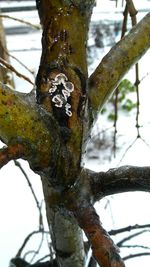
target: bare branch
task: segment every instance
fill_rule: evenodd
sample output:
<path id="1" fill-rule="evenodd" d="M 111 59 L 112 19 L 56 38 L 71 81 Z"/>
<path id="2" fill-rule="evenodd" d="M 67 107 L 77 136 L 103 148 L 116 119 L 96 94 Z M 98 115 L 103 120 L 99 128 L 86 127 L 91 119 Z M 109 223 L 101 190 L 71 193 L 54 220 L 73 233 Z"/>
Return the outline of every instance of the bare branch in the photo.
<path id="1" fill-rule="evenodd" d="M 34 71 L 28 68 L 24 63 L 14 56 L 12 54 L 8 53 L 9 52 L 5 50 L 5 52 L 9 57 L 14 59 L 16 61 L 22 66 L 30 73 L 34 76 Z"/>
<path id="2" fill-rule="evenodd" d="M 22 23 L 31 27 L 37 30 L 40 30 L 41 28 L 41 26 L 39 25 L 35 25 L 29 22 L 22 19 L 19 19 L 8 15 L 0 14 L 1 19 L 2 18 L 6 18 L 9 19 Z"/>
<path id="3" fill-rule="evenodd" d="M 136 25 L 137 23 L 137 21 L 136 16 L 138 12 L 135 8 L 134 4 L 132 0 L 126 0 L 126 1 L 128 8 L 131 18 L 132 22 L 132 25 Z"/>
<path id="4" fill-rule="evenodd" d="M 28 184 L 34 199 L 36 203 L 37 209 L 38 207 L 39 215 L 39 230 L 43 230 L 44 229 L 43 220 L 43 216 L 41 210 L 41 205 L 40 205 L 37 197 L 35 193 L 32 185 L 30 181 L 28 176 L 20 163 L 16 160 L 14 162 L 16 166 L 20 169 L 24 176 Z"/>
<path id="5" fill-rule="evenodd" d="M 91 107 L 90 112 L 91 110 L 91 124 L 94 118 L 96 118 L 98 110 L 101 109 L 111 93 L 112 93 L 119 83 L 122 78 L 132 65 L 136 63 L 144 54 L 150 46 L 150 26 L 149 28 L 150 20 L 150 13 L 148 13 L 121 41 L 117 43 L 103 59 L 89 79 L 89 100 Z"/>
<path id="6" fill-rule="evenodd" d="M 140 79 L 139 78 L 139 66 L 138 62 L 135 66 L 135 73 L 136 79 L 135 84 L 136 90 L 137 102 L 136 106 L 137 104 L 136 120 L 137 136 L 137 138 L 140 138 L 140 134 L 139 127 L 140 129 L 139 120 L 140 108 L 139 110 L 140 105 L 139 90 Z M 136 16 L 138 12 L 137 11 L 135 8 L 134 4 L 132 0 L 126 0 L 128 8 L 132 23 L 132 27 L 136 25 L 137 24 L 137 20 Z"/>
<path id="7" fill-rule="evenodd" d="M 69 204 L 68 202 L 69 207 L 73 213 L 78 222 L 80 227 L 82 228 L 91 244 L 93 255 L 96 260 L 101 267 L 123 267 L 125 266 L 119 255 L 119 249 L 115 245 L 108 234 L 104 229 L 94 208 L 89 202 L 84 199 L 82 199 L 82 196 L 74 195 L 74 197 L 70 199 Z"/>
<path id="8" fill-rule="evenodd" d="M 19 72 L 10 64 L 0 57 L 0 63 L 7 68 L 13 72 L 19 77 L 22 78 L 27 81 L 31 84 L 34 85 L 34 83 L 27 77 Z"/>
<path id="9" fill-rule="evenodd" d="M 148 231 L 149 230 L 141 230 L 143 231 L 137 232 L 124 238 L 116 244 L 118 245 L 116 246 L 121 247 L 122 245 L 122 244 L 134 238 L 135 237 L 136 237 Z"/>
<path id="10" fill-rule="evenodd" d="M 131 254 L 127 256 L 126 255 L 123 259 L 124 261 L 128 260 L 132 258 L 144 256 L 150 256 L 150 253 L 146 252 L 142 252 L 144 253 Z"/>
<path id="11" fill-rule="evenodd" d="M 32 185 L 26 173 L 19 162 L 16 160 L 14 162 L 16 166 L 20 169 L 26 179 L 29 186 L 31 190 L 32 194 L 34 198 L 38 209 L 40 210 L 41 208 L 38 200 L 34 191 L 32 187 Z"/>
<path id="12" fill-rule="evenodd" d="M 38 234 L 42 234 L 43 237 L 43 234 L 49 234 L 49 232 L 48 231 L 38 230 L 36 231 L 34 231 L 27 235 L 28 236 L 24 239 L 23 243 L 19 249 L 16 255 L 17 258 L 21 256 L 23 250 L 29 241 L 34 235 Z"/>
<path id="13" fill-rule="evenodd" d="M 121 248 L 138 248 L 148 250 L 146 249 L 150 250 L 150 247 L 141 245 L 122 245 Z"/>
<path id="14" fill-rule="evenodd" d="M 39 229 L 38 231 L 34 231 L 29 234 L 25 239 L 23 243 L 19 249 L 16 255 L 16 257 L 20 257 L 23 250 L 30 239 L 33 235 L 41 233 L 41 232 Z"/>
<path id="15" fill-rule="evenodd" d="M 97 201 L 102 198 L 109 195 L 119 193 L 130 191 L 144 191 L 149 192 L 150 190 L 150 167 L 147 166 L 145 167 L 127 166 L 123 166 L 121 167 L 108 170 L 110 171 L 96 173 L 89 170 L 85 170 L 85 175 L 89 181 L 91 190 L 94 197 L 94 200 Z"/>
<path id="16" fill-rule="evenodd" d="M 21 157 L 25 154 L 25 150 L 23 145 L 19 144 L 13 144 L 15 145 L 11 145 L 7 147 L 3 147 L 5 148 L 0 149 L 0 168 L 1 168 L 5 165 L 11 160 L 20 158 Z"/>
<path id="17" fill-rule="evenodd" d="M 118 113 L 118 102 L 119 88 L 117 87 L 115 92 L 114 107 L 114 115 L 115 113 L 114 122 L 114 137 L 113 135 L 114 143 L 113 149 L 114 153 L 114 158 L 116 155 L 116 146 L 117 140 L 116 142 L 117 133 L 117 129 Z M 125 35 L 127 29 L 128 13 L 128 7 L 126 3 L 125 9 L 123 13 L 124 17 L 122 25 L 121 38 L 122 39 Z"/>
<path id="18" fill-rule="evenodd" d="M 5 32 L 4 28 L 1 17 L 0 20 L 0 57 L 4 59 L 5 61 L 9 62 L 9 59 L 7 46 Z M 13 89 L 14 87 L 14 83 L 12 73 L 10 72 L 11 71 L 5 68 L 1 68 L 0 66 L 0 81 L 4 83 L 5 84 L 9 84 Z"/>
<path id="19" fill-rule="evenodd" d="M 136 230 L 137 229 L 150 228 L 150 224 L 139 225 L 137 224 L 135 225 L 129 226 L 122 228 L 109 231 L 109 232 L 110 235 L 114 235 L 122 233 L 129 231 Z"/>

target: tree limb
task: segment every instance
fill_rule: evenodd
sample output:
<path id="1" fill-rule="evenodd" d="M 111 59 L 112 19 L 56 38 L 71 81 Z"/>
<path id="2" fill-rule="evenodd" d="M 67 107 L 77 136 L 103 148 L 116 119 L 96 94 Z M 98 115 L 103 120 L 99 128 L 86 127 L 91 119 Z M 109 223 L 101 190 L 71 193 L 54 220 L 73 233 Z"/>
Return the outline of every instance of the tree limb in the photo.
<path id="1" fill-rule="evenodd" d="M 25 151 L 23 145 L 19 144 L 16 144 L 12 145 L 8 146 L 10 147 L 5 147 L 1 149 L 0 150 L 0 168 L 1 168 L 5 165 L 11 160 L 21 158 L 19 157 L 24 156 Z"/>
<path id="2" fill-rule="evenodd" d="M 68 206 L 67 206 L 73 213 L 80 227 L 82 228 L 88 239 L 91 244 L 93 255 L 96 260 L 101 267 L 123 267 L 125 266 L 119 254 L 119 250 L 103 227 L 96 212 L 94 208 L 91 204 L 89 200 L 86 200 L 84 194 L 81 192 L 70 191 L 70 197 L 69 199 L 67 195 L 68 201 Z"/>
<path id="3" fill-rule="evenodd" d="M 91 243 L 93 254 L 93 255 L 101 267 L 123 267 L 124 265 L 119 255 L 119 251 L 107 233 L 103 228 L 99 220 L 99 218 L 94 209 L 91 205 L 91 207 L 88 206 L 87 208 L 83 208 L 79 209 L 76 211 L 74 213 L 78 221 L 80 226 L 84 231 L 88 238 Z"/>
<path id="4" fill-rule="evenodd" d="M 102 107 L 110 95 L 114 90 L 117 86 L 122 78 L 133 64 L 135 64 L 144 54 L 150 46 L 150 13 L 148 13 L 122 40 L 115 45 L 103 59 L 91 76 L 90 75 L 89 82 L 89 98 L 91 117 L 91 123 L 96 117 L 98 112 Z"/>
<path id="5" fill-rule="evenodd" d="M 150 228 L 150 224 L 139 225 L 137 224 L 135 225 L 133 225 L 122 228 L 109 231 L 110 236 L 111 235 L 115 235 L 121 233 L 123 233 L 127 231 L 131 231 L 134 230 Z"/>
<path id="6" fill-rule="evenodd" d="M 5 144 L 9 145 L 20 144 L 24 145 L 26 152 L 24 159 L 27 159 L 34 170 L 37 171 L 43 168 L 47 168 L 51 160 L 51 146 L 54 136 L 57 142 L 56 125 L 53 119 L 47 114 L 37 106 L 33 95 L 29 94 L 22 94 L 18 92 L 13 91 L 7 86 L 0 83 L 0 137 Z M 51 125 L 52 123 L 51 132 L 48 131 L 48 129 Z M 38 167 L 41 166 L 41 168 Z"/>
<path id="7" fill-rule="evenodd" d="M 90 184 L 91 191 L 94 198 L 94 201 L 97 201 L 106 196 L 118 193 L 133 191 L 144 191 L 149 192 L 150 190 L 150 167 L 145 167 L 127 166 L 123 166 L 121 167 L 108 170 L 110 171 L 96 173 L 89 170 L 85 170 L 85 175 Z"/>

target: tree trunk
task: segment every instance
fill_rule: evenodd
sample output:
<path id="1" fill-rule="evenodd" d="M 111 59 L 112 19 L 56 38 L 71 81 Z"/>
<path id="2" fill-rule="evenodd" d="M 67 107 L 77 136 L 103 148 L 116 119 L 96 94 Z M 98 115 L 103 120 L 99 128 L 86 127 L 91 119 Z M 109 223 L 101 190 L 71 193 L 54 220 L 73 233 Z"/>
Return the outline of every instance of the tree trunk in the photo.
<path id="1" fill-rule="evenodd" d="M 85 263 L 85 256 L 82 232 L 78 225 L 76 220 L 72 214 L 65 208 L 63 203 L 64 193 L 69 187 L 73 185 L 79 174 L 81 166 L 80 167 L 82 148 L 83 124 L 83 119 L 86 91 L 87 70 L 86 51 L 86 47 L 88 27 L 90 16 L 94 1 L 61 1 L 37 1 L 37 5 L 43 30 L 42 45 L 43 46 L 40 66 L 36 81 L 37 87 L 37 100 L 47 111 L 51 112 L 56 119 L 60 128 L 60 148 L 57 146 L 58 154 L 54 153 L 53 172 L 47 176 L 42 177 L 43 189 L 46 202 L 47 217 L 53 244 L 58 262 L 60 267 L 83 267 Z M 66 102 L 62 103 L 62 108 L 57 108 L 53 103 L 53 96 L 48 93 L 53 84 L 52 83 L 59 73 L 65 74 L 67 81 L 71 83 L 73 87 L 71 94 L 66 95 Z M 65 106 L 69 104 L 69 111 Z"/>
<path id="2" fill-rule="evenodd" d="M 52 242 L 53 249 L 55 250 L 57 261 L 59 266 L 64 267 L 81 267 L 85 266 L 85 255 L 83 239 L 82 232 L 78 225 L 76 220 L 70 212 L 64 207 L 59 204 L 63 201 L 63 193 L 60 197 L 60 193 L 48 184 L 48 180 L 46 177 L 42 177 L 43 190 L 45 198 L 47 218 L 49 226 Z M 58 194 L 60 199 L 58 203 Z"/>

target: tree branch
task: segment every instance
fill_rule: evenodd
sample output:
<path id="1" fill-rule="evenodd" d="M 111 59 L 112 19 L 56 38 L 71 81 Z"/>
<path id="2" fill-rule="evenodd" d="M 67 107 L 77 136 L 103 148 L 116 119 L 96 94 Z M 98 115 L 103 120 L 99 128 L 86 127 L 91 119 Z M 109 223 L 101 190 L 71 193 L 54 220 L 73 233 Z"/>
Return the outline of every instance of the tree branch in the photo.
<path id="1" fill-rule="evenodd" d="M 33 94 L 22 94 L 18 92 L 12 90 L 7 86 L 0 83 L 0 137 L 6 145 L 22 144 L 26 150 L 26 154 L 24 158 L 28 160 L 32 168 L 36 171 L 48 167 L 51 160 L 51 146 L 54 136 L 57 142 L 56 125 L 52 117 L 40 109 L 36 104 Z M 48 130 L 52 123 L 51 134 Z M 32 100 L 32 105 L 30 104 Z M 41 168 L 38 167 L 41 166 Z"/>
<path id="2" fill-rule="evenodd" d="M 131 254 L 129 255 L 124 257 L 123 259 L 124 261 L 132 258 L 144 256 L 150 256 L 150 253 L 146 252 L 142 252 L 144 253 Z"/>
<path id="3" fill-rule="evenodd" d="M 82 190 L 79 192 L 75 191 L 70 192 L 69 196 L 67 196 L 66 202 L 67 206 L 73 213 L 80 227 L 82 228 L 88 239 L 91 244 L 93 255 L 96 260 L 101 267 L 123 267 L 125 266 L 119 254 L 119 250 L 103 227 L 96 212 L 94 208 L 91 204 L 89 200 L 86 200 L 84 195 L 82 192 Z"/>
<path id="4" fill-rule="evenodd" d="M 1 17 L 0 16 L 0 57 L 4 59 L 5 61 L 9 62 L 9 57 L 7 48 L 5 32 L 2 21 Z M 12 74 L 8 69 L 4 68 L 0 68 L 0 81 L 6 84 L 9 84 L 13 89 L 14 87 L 14 83 Z"/>
<path id="5" fill-rule="evenodd" d="M 105 173 L 106 172 L 102 172 L 96 173 L 89 170 L 85 170 L 85 175 L 90 184 L 90 188 L 95 201 L 97 201 L 106 196 L 113 194 L 131 191 L 145 191 L 149 192 L 150 190 L 150 167 L 146 167 L 126 166 L 125 166 L 117 168 L 111 169 Z"/>
<path id="6" fill-rule="evenodd" d="M 18 257 L 15 258 L 11 259 L 10 264 L 9 266 L 12 267 L 58 267 L 58 265 L 56 261 L 56 259 L 52 260 L 53 261 L 41 262 L 33 264 L 30 264 L 23 259 Z"/>
<path id="7" fill-rule="evenodd" d="M 133 64 L 135 64 L 144 54 L 150 46 L 150 13 L 148 13 L 122 40 L 115 45 L 103 59 L 89 79 L 89 100 L 91 108 L 90 110 L 91 114 L 91 123 L 96 117 L 98 112 L 102 107 L 110 95 L 114 90 L 117 86 L 122 78 Z"/>
<path id="8" fill-rule="evenodd" d="M 41 210 L 41 206 L 36 195 L 32 185 L 28 176 L 20 163 L 20 161 L 19 163 L 16 159 L 14 162 L 15 164 L 20 170 L 24 176 L 27 182 L 32 194 L 34 199 L 36 203 L 37 208 L 39 213 L 39 228 L 40 230 L 44 230 L 43 219 L 42 211 Z"/>
<path id="9" fill-rule="evenodd" d="M 124 238 L 120 241 L 117 243 L 118 248 L 119 247 L 122 247 L 122 244 L 134 238 L 135 237 L 136 237 L 148 231 L 149 230 L 143 230 L 139 232 L 137 232 L 128 236 Z"/>
<path id="10" fill-rule="evenodd" d="M 41 26 L 37 25 L 35 25 L 29 22 L 22 19 L 19 19 L 8 15 L 2 14 L 0 14 L 0 17 L 3 18 L 9 19 L 22 23 L 31 27 L 32 28 L 37 29 L 35 30 L 40 30 L 41 28 Z"/>
<path id="11" fill-rule="evenodd" d="M 29 241 L 31 237 L 34 237 L 32 236 L 36 234 L 40 234 L 43 232 L 40 230 L 36 230 L 38 231 L 34 231 L 27 235 L 27 236 L 23 242 L 23 243 L 19 249 L 16 255 L 16 258 L 19 258 L 20 257 L 23 250 Z"/>
<path id="12" fill-rule="evenodd" d="M 134 230 L 150 228 L 150 224 L 139 225 L 137 224 L 135 225 L 129 226 L 122 228 L 109 231 L 110 236 L 111 235 L 115 235 L 120 233 L 124 233 L 125 232 Z"/>
<path id="13" fill-rule="evenodd" d="M 12 145 L 8 146 L 10 147 L 5 147 L 1 149 L 0 150 L 0 168 L 1 168 L 5 165 L 11 160 L 20 158 L 20 157 L 24 156 L 25 151 L 23 145 L 19 144 L 16 144 Z"/>
<path id="14" fill-rule="evenodd" d="M 0 57 L 0 63 L 8 69 L 15 73 L 19 78 L 22 78 L 30 83 L 30 84 L 34 85 L 34 83 L 26 76 L 17 71 L 11 64 L 7 62 L 3 59 Z"/>

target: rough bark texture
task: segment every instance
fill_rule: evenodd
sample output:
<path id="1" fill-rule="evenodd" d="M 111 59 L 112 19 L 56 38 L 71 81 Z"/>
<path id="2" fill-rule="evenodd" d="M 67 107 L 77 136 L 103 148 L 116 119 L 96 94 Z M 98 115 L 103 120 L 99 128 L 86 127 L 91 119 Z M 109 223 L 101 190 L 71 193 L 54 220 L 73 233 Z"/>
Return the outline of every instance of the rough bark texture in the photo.
<path id="1" fill-rule="evenodd" d="M 133 64 L 137 62 L 147 50 L 150 46 L 150 12 L 138 23 L 138 25 L 131 30 L 128 35 L 127 35 L 111 49 L 107 55 L 103 58 L 101 62 L 93 73 L 89 79 L 89 99 L 91 107 L 92 114 L 91 115 L 91 123 L 96 116 L 97 118 L 98 111 L 102 108 L 104 104 L 117 86 L 122 78 Z"/>
<path id="2" fill-rule="evenodd" d="M 42 177 L 43 189 L 44 194 L 46 203 L 47 218 L 54 249 L 55 249 L 58 263 L 59 266 L 76 267 L 80 267 L 84 266 L 85 262 L 85 257 L 84 246 L 81 229 L 79 227 L 75 219 L 71 213 L 64 207 L 64 197 L 63 193 L 51 186 L 48 181 L 47 177 Z"/>
<path id="3" fill-rule="evenodd" d="M 123 267 L 124 265 L 119 255 L 118 250 L 107 233 L 102 227 L 99 217 L 93 207 L 93 203 L 109 194 L 133 190 L 147 190 L 149 186 L 149 170 L 129 167 L 116 170 L 111 170 L 107 173 L 95 173 L 81 167 L 82 148 L 85 138 L 89 131 L 88 124 L 92 122 L 108 95 L 114 90 L 120 79 L 125 73 L 146 51 L 150 45 L 150 13 L 127 36 L 109 52 L 89 79 L 87 72 L 86 48 L 87 36 L 91 12 L 95 2 L 91 0 L 82 1 L 78 0 L 36 0 L 43 31 L 41 60 L 36 81 L 36 99 L 34 90 L 29 94 L 25 95 L 14 91 L 0 83 L 0 138 L 8 147 L 0 151 L 0 167 L 10 160 L 19 156 L 28 160 L 32 169 L 41 175 L 46 206 L 48 223 L 56 256 L 55 266 L 64 267 L 84 267 L 86 258 L 81 228 L 85 232 L 93 250 L 93 255 L 101 267 Z M 53 263 L 49 263 L 51 267 Z"/>
<path id="4" fill-rule="evenodd" d="M 54 246 L 59 264 L 63 267 L 70 266 L 80 267 L 84 266 L 85 256 L 81 231 L 76 221 L 73 217 L 63 205 L 63 191 L 68 190 L 69 186 L 73 185 L 77 178 L 81 168 L 80 164 L 81 160 L 84 113 L 86 94 L 87 68 L 86 53 L 86 45 L 89 19 L 94 1 L 84 1 L 84 3 L 80 1 L 48 1 L 37 1 L 37 5 L 43 30 L 42 43 L 42 53 L 40 66 L 36 81 L 37 89 L 37 100 L 47 111 L 52 113 L 60 127 L 60 148 L 51 165 L 51 174 L 43 180 L 43 187 L 47 205 L 47 216 Z M 74 89 L 69 96 L 63 103 L 61 108 L 57 107 L 52 101 L 53 95 L 50 95 L 49 91 L 52 86 L 53 79 L 60 73 L 66 74 L 67 80 L 73 84 Z M 66 101 L 70 106 L 70 111 L 72 115 L 68 116 L 65 109 Z M 55 189 L 47 186 L 46 178 L 48 179 Z"/>
<path id="5" fill-rule="evenodd" d="M 34 99 L 34 93 L 30 95 L 21 94 L 12 90 L 7 86 L 0 83 L 0 137 L 3 142 L 8 145 L 23 144 L 26 148 L 26 152 L 24 158 L 28 160 L 35 171 L 46 171 L 51 161 L 52 156 L 51 147 L 53 143 L 53 139 L 51 134 L 55 129 L 54 124 L 49 115 L 45 114 L 44 111 L 37 106 Z M 57 140 L 57 136 L 55 133 L 55 140 Z M 46 117 L 48 116 L 48 120 Z"/>
<path id="6" fill-rule="evenodd" d="M 38 8 L 43 29 L 42 44 L 42 53 L 39 71 L 36 79 L 37 91 L 37 100 L 47 111 L 51 112 L 59 124 L 61 133 L 61 148 L 55 158 L 56 178 L 60 186 L 62 180 L 63 188 L 66 180 L 66 184 L 71 184 L 75 181 L 80 168 L 81 154 L 82 140 L 84 112 L 86 93 L 87 69 L 86 52 L 86 45 L 88 29 L 86 2 L 81 9 L 78 6 L 83 5 L 78 1 L 62 1 L 62 2 L 58 1 L 38 1 Z M 73 85 L 74 89 L 66 99 L 61 95 L 62 102 L 62 106 L 58 107 L 59 103 L 52 102 L 55 95 L 48 92 L 53 85 L 53 79 L 62 72 Z M 71 106 L 69 110 L 72 114 L 70 117 L 66 112 L 66 104 Z M 61 93 L 62 92 L 57 92 L 57 98 Z M 91 1 L 87 1 L 87 6 Z M 75 2 L 77 6 L 73 4 Z"/>
<path id="7" fill-rule="evenodd" d="M 89 180 L 90 187 L 89 187 L 92 193 L 89 193 L 94 196 L 94 201 L 97 201 L 106 196 L 119 193 L 133 191 L 141 191 L 150 192 L 150 168 L 149 166 L 145 167 L 129 166 L 123 166 L 121 167 L 108 170 L 110 171 L 97 173 L 87 170 L 86 171 L 86 175 L 88 182 Z"/>

